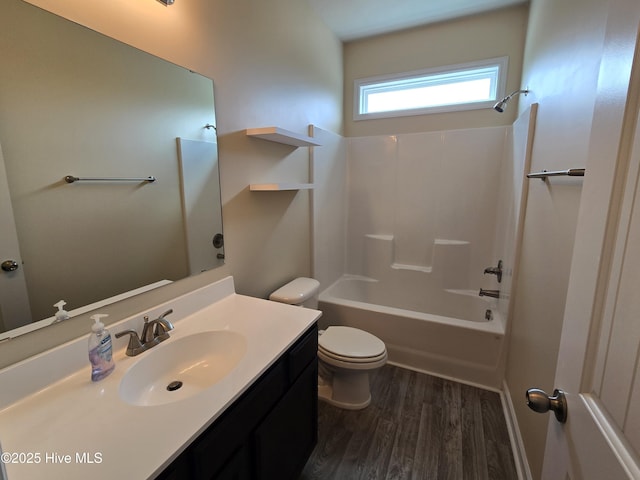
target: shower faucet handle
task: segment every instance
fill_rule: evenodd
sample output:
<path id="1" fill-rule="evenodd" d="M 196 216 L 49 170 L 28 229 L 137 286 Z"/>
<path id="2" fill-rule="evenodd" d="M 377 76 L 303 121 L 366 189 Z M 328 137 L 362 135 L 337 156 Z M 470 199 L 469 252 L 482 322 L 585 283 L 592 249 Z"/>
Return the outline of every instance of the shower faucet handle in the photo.
<path id="1" fill-rule="evenodd" d="M 502 260 L 499 260 L 497 266 L 495 267 L 491 267 L 485 268 L 484 273 L 485 274 L 493 274 L 497 276 L 497 280 L 499 284 L 500 283 L 502 279 L 502 268 L 503 264 Z"/>

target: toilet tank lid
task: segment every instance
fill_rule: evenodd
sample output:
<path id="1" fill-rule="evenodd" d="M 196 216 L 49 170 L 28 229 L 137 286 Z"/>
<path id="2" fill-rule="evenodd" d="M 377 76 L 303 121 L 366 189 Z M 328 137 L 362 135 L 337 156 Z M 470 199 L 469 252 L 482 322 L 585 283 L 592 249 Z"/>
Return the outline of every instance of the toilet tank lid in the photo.
<path id="1" fill-rule="evenodd" d="M 299 277 L 281 287 L 272 293 L 269 298 L 270 300 L 294 305 L 303 303 L 317 294 L 320 284 L 318 280 L 305 277 Z"/>

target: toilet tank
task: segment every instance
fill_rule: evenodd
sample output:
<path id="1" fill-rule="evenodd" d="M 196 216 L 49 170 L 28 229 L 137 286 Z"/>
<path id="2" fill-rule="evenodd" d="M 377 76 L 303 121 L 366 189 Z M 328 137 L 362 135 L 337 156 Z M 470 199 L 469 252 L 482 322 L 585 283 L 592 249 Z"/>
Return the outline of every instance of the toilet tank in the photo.
<path id="1" fill-rule="evenodd" d="M 315 279 L 304 277 L 299 277 L 286 284 L 275 291 L 269 296 L 269 300 L 287 304 L 301 306 L 316 309 L 318 305 L 318 300 L 319 282 Z"/>

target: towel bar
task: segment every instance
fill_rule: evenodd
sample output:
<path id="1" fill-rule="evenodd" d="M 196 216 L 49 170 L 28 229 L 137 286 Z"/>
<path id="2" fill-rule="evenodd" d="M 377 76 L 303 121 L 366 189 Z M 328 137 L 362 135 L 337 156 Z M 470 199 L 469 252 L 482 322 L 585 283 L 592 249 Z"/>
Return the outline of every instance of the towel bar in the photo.
<path id="1" fill-rule="evenodd" d="M 67 183 L 82 182 L 82 181 L 101 182 L 147 182 L 151 183 L 156 181 L 156 177 L 152 176 L 137 178 L 125 178 L 103 177 L 77 177 L 70 175 L 68 175 L 63 178 Z"/>
<path id="2" fill-rule="evenodd" d="M 545 171 L 527 174 L 527 178 L 539 178 L 544 180 L 548 177 L 553 176 L 584 176 L 585 172 L 585 168 L 574 168 L 572 169 L 563 170 L 555 171 Z"/>

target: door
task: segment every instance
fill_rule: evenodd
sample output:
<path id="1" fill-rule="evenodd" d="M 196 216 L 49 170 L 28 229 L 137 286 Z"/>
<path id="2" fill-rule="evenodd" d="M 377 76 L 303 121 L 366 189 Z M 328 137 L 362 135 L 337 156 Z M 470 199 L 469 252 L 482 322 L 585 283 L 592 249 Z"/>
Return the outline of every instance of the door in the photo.
<path id="1" fill-rule="evenodd" d="M 20 253 L 14 218 L 8 186 L 8 181 L 1 146 L 0 147 L 0 226 L 0 264 L 4 265 L 4 269 L 0 269 L 0 338 L 3 331 L 16 328 L 31 322 L 31 317 L 26 284 Z M 15 262 L 12 268 L 6 262 Z"/>
<path id="2" fill-rule="evenodd" d="M 610 13 L 590 144 L 590 154 L 582 197 L 554 388 L 565 391 L 568 408 L 567 421 L 563 425 L 550 416 L 543 472 L 543 479 L 640 479 L 640 154 L 640 118 L 638 106 L 640 97 L 640 63 L 633 53 L 638 51 L 638 23 L 640 19 L 640 5 L 634 1 L 620 0 L 611 3 L 623 7 Z"/>

